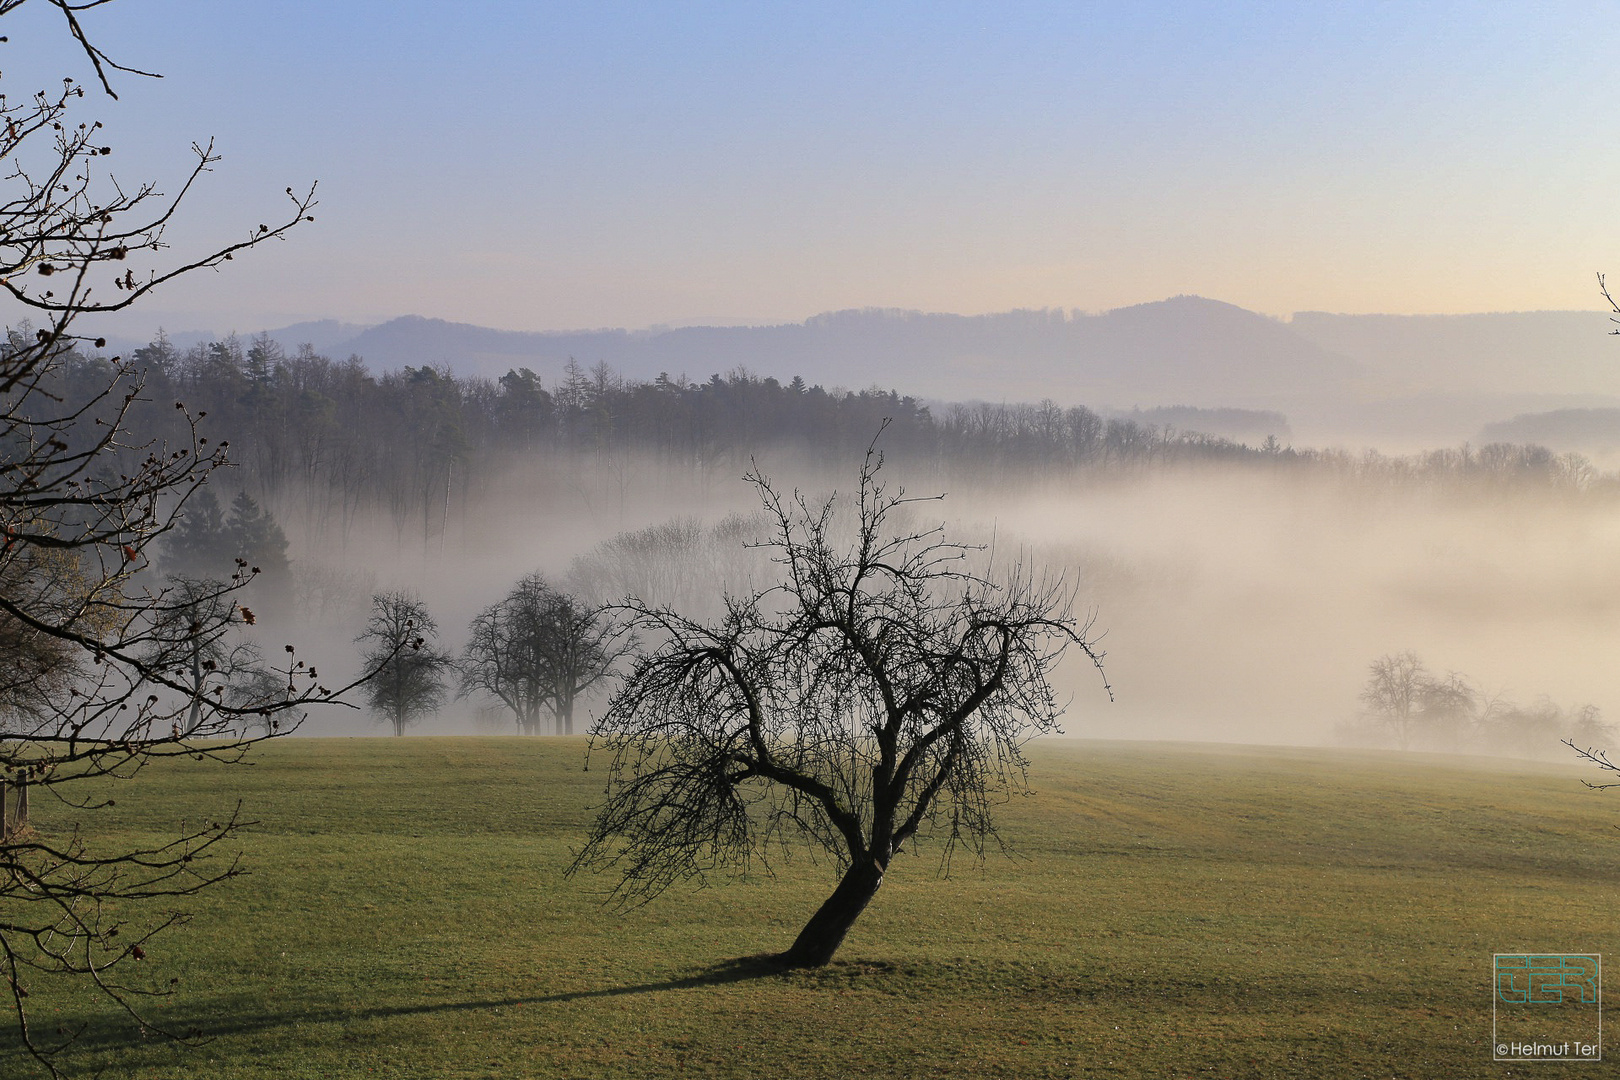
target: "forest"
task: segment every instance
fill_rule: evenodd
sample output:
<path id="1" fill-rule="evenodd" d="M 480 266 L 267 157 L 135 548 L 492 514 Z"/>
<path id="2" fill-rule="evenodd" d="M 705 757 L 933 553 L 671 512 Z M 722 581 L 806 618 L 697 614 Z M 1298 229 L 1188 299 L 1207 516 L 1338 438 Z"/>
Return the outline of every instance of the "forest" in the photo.
<path id="1" fill-rule="evenodd" d="M 357 355 L 336 361 L 305 346 L 290 354 L 266 335 L 216 340 L 179 351 L 161 334 L 129 359 L 147 375 L 143 394 L 128 417 L 134 431 L 159 440 L 178 431 L 177 401 L 230 443 L 237 483 L 310 542 L 347 548 L 358 522 L 373 514 L 389 522 L 399 543 L 442 544 L 447 520 L 500 495 L 500 480 L 514 468 L 561 470 L 624 497 L 637 470 L 701 485 L 735 479 L 755 457 L 776 453 L 821 470 L 856 458 L 886 420 L 884 450 L 911 475 L 993 486 L 1140 475 L 1158 470 L 1220 465 L 1354 481 L 1378 487 L 1539 491 L 1611 498 L 1620 490 L 1620 477 L 1602 473 L 1581 456 L 1534 445 L 1498 443 L 1401 456 L 1282 445 L 1274 437 L 1254 446 L 1203 433 L 1054 403 L 929 403 L 891 388 L 825 388 L 796 375 L 785 382 L 741 368 L 700 381 L 664 374 L 651 381 L 627 380 L 602 361 L 586 367 L 574 361 L 549 379 L 524 367 L 494 380 L 454 374 L 452 366 L 376 370 Z M 70 353 L 54 371 L 66 400 L 86 400 L 107 385 L 111 361 L 87 350 Z M 30 333 L 26 325 L 11 332 L 13 349 Z"/>

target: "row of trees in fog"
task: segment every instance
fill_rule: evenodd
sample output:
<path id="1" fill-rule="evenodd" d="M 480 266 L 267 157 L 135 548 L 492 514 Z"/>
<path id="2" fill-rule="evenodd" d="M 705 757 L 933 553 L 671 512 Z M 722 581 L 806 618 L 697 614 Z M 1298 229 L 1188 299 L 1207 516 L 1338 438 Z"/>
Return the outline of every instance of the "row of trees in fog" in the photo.
<path id="1" fill-rule="evenodd" d="M 558 735 L 573 735 L 576 703 L 605 678 L 626 646 L 601 610 L 549 585 L 539 574 L 529 574 L 518 581 L 504 598 L 480 611 L 469 628 L 469 639 L 459 658 L 440 647 L 438 625 L 419 596 L 404 589 L 374 595 L 369 622 L 356 640 L 364 647 L 364 666 L 379 673 L 365 688 L 374 713 L 390 722 L 396 736 L 422 717 L 440 710 L 454 690 L 457 697 L 484 696 L 509 712 L 520 733 L 538 736 L 548 715 Z"/>
<path id="2" fill-rule="evenodd" d="M 1363 709 L 1358 721 L 1340 729 L 1344 741 L 1409 749 L 1452 750 L 1467 749 L 1534 757 L 1552 752 L 1562 740 L 1584 748 L 1609 744 L 1617 733 L 1614 725 L 1605 721 L 1597 705 L 1585 704 L 1565 709 L 1543 695 L 1527 706 L 1501 693 L 1489 694 L 1466 676 L 1452 671 L 1443 675 L 1430 671 L 1414 652 L 1406 651 L 1380 657 L 1369 666 L 1369 675 L 1360 696 Z"/>
<path id="3" fill-rule="evenodd" d="M 195 491 L 152 560 L 175 601 L 163 617 L 163 641 L 184 660 L 182 676 L 196 702 L 218 691 L 242 707 L 263 698 L 269 666 L 257 641 L 248 636 L 264 615 L 333 629 L 367 622 L 356 640 L 363 670 L 379 673 L 366 692 L 375 715 L 399 733 L 458 698 L 478 700 L 480 717 L 504 716 L 500 723 L 524 734 L 575 734 L 577 706 L 604 678 L 624 647 L 603 612 L 608 602 L 635 596 L 693 614 L 714 614 L 728 591 L 770 567 L 757 546 L 762 524 L 756 516 L 733 514 L 709 525 L 687 517 L 613 535 L 573 559 L 559 585 L 534 572 L 518 580 L 503 598 L 479 611 L 468 627 L 465 647 L 457 654 L 441 648 L 438 622 L 420 597 L 406 589 L 380 589 L 375 573 L 309 562 L 289 563 L 286 536 L 275 518 L 242 491 L 234 495 L 227 513 L 209 487 Z M 245 601 L 216 612 L 218 594 L 250 579 L 255 583 Z M 38 693 L 57 686 L 43 678 Z"/>
<path id="4" fill-rule="evenodd" d="M 1527 484 L 1560 491 L 1620 485 L 1595 473 L 1583 459 L 1531 446 L 1490 445 L 1404 457 L 1293 449 L 1271 439 L 1257 447 L 1054 403 L 930 405 L 892 390 L 846 391 L 736 371 L 697 382 L 663 375 L 648 382 L 626 379 L 601 362 L 588 369 L 572 362 L 554 379 L 520 368 L 494 380 L 426 367 L 374 374 L 357 356 L 335 361 L 304 347 L 290 355 L 264 334 L 245 342 L 233 337 L 180 350 L 161 335 L 132 358 L 148 374 L 143 399 L 132 404 L 129 422 L 144 433 L 161 436 L 182 419 L 172 408 L 176 400 L 232 437 L 231 455 L 241 468 L 243 485 L 314 541 L 346 541 L 359 515 L 378 512 L 393 522 L 400 538 L 439 536 L 453 504 L 463 509 L 489 495 L 494 481 L 510 464 L 546 462 L 623 487 L 629 459 L 640 454 L 666 468 L 705 478 L 739 476 L 754 454 L 771 447 L 791 448 L 809 462 L 828 466 L 857 457 L 886 418 L 885 452 L 916 477 L 947 469 L 951 475 L 995 482 L 1210 462 L 1321 470 L 1380 483 L 1466 482 Z M 104 387 L 111 369 L 105 360 L 74 353 L 56 368 L 57 391 L 71 402 Z M 27 336 L 19 329 L 8 347 L 21 348 Z"/>

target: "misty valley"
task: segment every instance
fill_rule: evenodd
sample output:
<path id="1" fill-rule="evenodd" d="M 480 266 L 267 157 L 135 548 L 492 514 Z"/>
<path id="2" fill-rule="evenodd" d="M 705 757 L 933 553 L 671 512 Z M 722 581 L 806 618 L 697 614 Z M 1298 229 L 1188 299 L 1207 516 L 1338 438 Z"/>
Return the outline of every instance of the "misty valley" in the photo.
<path id="1" fill-rule="evenodd" d="M 1615 80 L 1616 20 L 1510 0 L 1458 14 L 1432 5 L 896 5 L 222 4 L 193 0 L 0 0 L 0 1077 L 196 1080 L 1234 1078 L 1586 1075 L 1604 1058 L 1603 987 L 1620 867 L 1620 309 L 1603 271 L 1618 229 L 1601 109 Z"/>
<path id="2" fill-rule="evenodd" d="M 241 632 L 262 643 L 294 642 L 336 681 L 361 671 L 359 635 L 378 592 L 415 592 L 436 624 L 441 647 L 459 655 L 474 617 L 530 574 L 592 606 L 632 597 L 708 617 L 727 595 L 771 580 L 757 498 L 741 478 L 752 466 L 812 496 L 844 489 L 875 438 L 889 476 L 913 495 L 945 497 L 914 510 L 995 559 L 1069 577 L 1102 634 L 1117 701 L 1093 701 L 1066 669 L 1059 675 L 1076 698 L 1063 727 L 1072 736 L 1407 747 L 1558 758 L 1583 709 L 1585 746 L 1602 744 L 1601 711 L 1619 689 L 1602 657 L 1616 644 L 1606 551 L 1620 525 L 1620 479 L 1575 454 L 1501 442 L 1397 456 L 1295 447 L 1267 434 L 1248 442 L 1071 406 L 926 403 L 892 390 L 844 391 L 740 371 L 704 379 L 627 380 L 605 364 L 569 365 L 546 378 L 526 368 L 490 380 L 427 367 L 374 373 L 363 360 L 332 361 L 307 346 L 290 354 L 266 335 L 173 348 L 163 337 L 134 353 L 147 378 L 133 423 L 141 438 L 171 437 L 176 400 L 230 440 L 234 464 L 199 492 L 151 557 L 157 573 L 224 578 L 240 554 L 264 571 L 242 594 L 259 621 Z M 1361 699 L 1375 660 L 1407 651 L 1464 682 L 1474 708 L 1398 734 Z M 454 695 L 416 719 L 420 733 L 518 733 L 520 720 L 488 694 Z M 375 734 L 382 718 L 330 707 L 310 714 L 302 734 Z M 62 367 L 64 397 L 89 397 L 107 376 L 106 360 L 76 355 Z M 1233 422 L 1233 411 L 1182 409 L 1178 419 Z M 236 522 L 241 502 L 265 523 Z M 1254 415 L 1287 433 L 1284 417 Z M 585 701 L 600 709 L 607 683 Z"/>

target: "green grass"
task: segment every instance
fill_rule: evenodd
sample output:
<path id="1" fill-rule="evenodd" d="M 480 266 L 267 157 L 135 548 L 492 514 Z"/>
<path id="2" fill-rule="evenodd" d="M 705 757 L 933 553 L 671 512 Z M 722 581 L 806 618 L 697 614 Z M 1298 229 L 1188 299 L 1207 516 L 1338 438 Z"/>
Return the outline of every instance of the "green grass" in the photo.
<path id="1" fill-rule="evenodd" d="M 199 1048 L 143 1037 L 102 1007 L 41 992 L 33 998 L 37 1021 L 90 1023 L 69 1064 L 75 1073 L 119 1078 L 512 1077 L 1198 1077 L 1592 1075 L 1587 1066 L 1491 1064 L 1490 954 L 1509 950 L 1620 952 L 1613 917 L 1620 895 L 1620 798 L 1585 791 L 1575 767 L 1521 766 L 1413 755 L 1096 743 L 1057 743 L 1037 749 L 1033 797 L 1014 799 L 1001 816 L 1016 856 L 938 876 L 937 849 L 901 859 L 830 969 L 782 974 L 727 962 L 783 948 L 831 886 L 830 867 L 801 858 L 749 880 L 680 891 L 628 914 L 600 906 L 607 880 L 561 877 L 603 777 L 581 771 L 581 741 L 503 739 L 289 740 L 262 749 L 249 769 L 188 762 L 149 772 L 119 795 L 118 817 L 95 825 L 119 840 L 166 835 L 179 821 L 220 815 L 240 796 L 255 825 L 241 845 L 253 874 L 194 900 L 192 926 L 155 942 L 146 965 L 180 991 L 151 1009 L 161 1023 L 208 1033 Z M 0 1033 L 0 1076 L 29 1074 L 8 1030 Z M 37 804 L 35 824 L 48 833 L 72 824 L 62 808 Z"/>

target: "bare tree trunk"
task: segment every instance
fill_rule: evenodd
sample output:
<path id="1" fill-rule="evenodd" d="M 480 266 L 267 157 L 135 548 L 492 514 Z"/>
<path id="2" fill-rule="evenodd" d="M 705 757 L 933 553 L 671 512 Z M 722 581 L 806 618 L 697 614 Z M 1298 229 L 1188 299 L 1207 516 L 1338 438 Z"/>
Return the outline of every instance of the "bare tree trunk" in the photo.
<path id="1" fill-rule="evenodd" d="M 441 522 L 441 537 L 440 554 L 442 559 L 444 553 L 448 528 L 448 514 L 450 508 L 454 458 L 449 461 L 447 468 L 446 489 L 443 512 Z"/>
<path id="2" fill-rule="evenodd" d="M 4 841 L 9 835 L 10 828 L 7 810 L 7 785 L 4 779 L 0 779 L 0 841 Z"/>
<path id="3" fill-rule="evenodd" d="M 392 660 L 395 693 L 392 712 L 392 718 L 395 737 L 402 737 L 405 720 L 403 709 L 404 694 L 403 689 L 403 671 L 400 657 L 396 655 Z"/>
<path id="4" fill-rule="evenodd" d="M 883 868 L 870 858 L 849 867 L 834 891 L 807 923 L 790 949 L 778 958 L 785 965 L 793 967 L 819 967 L 828 963 L 840 946 L 850 928 L 879 889 L 883 878 Z"/>
<path id="5" fill-rule="evenodd" d="M 21 778 L 17 781 L 18 793 L 16 823 L 15 828 L 19 829 L 26 828 L 29 824 L 29 785 L 26 779 Z"/>
<path id="6" fill-rule="evenodd" d="M 189 735 L 199 729 L 201 721 L 201 705 L 203 689 L 203 673 L 201 667 L 201 645 L 194 637 L 191 643 L 191 655 L 192 699 L 188 714 L 186 734 Z"/>

